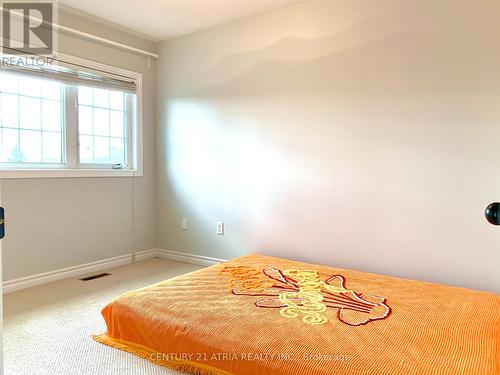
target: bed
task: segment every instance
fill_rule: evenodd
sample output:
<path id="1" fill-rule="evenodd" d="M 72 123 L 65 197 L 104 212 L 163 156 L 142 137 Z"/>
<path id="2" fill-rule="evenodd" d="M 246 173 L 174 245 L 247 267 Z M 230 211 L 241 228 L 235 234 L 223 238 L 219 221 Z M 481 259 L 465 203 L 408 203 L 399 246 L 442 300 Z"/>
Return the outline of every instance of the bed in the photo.
<path id="1" fill-rule="evenodd" d="M 196 374 L 329 374 L 500 374 L 500 296 L 495 294 L 292 261 L 258 254 L 251 254 L 123 294 L 109 303 L 102 311 L 107 327 L 107 333 L 93 337 L 100 343 L 129 352 L 163 366 Z"/>

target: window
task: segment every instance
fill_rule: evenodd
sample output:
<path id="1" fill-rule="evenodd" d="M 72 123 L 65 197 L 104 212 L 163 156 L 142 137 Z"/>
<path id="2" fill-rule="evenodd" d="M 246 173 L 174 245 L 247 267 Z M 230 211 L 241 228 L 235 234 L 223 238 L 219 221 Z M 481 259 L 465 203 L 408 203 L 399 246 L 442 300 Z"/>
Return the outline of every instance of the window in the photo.
<path id="1" fill-rule="evenodd" d="M 102 164 L 127 165 L 127 144 L 128 132 L 127 121 L 128 115 L 126 97 L 123 92 L 111 91 L 100 89 L 94 89 L 86 87 L 78 87 L 78 119 L 79 159 L 81 163 L 94 164 Z"/>
<path id="2" fill-rule="evenodd" d="M 62 105 L 63 97 L 60 84 L 56 82 L 46 81 L 24 77 L 20 77 L 6 73 L 0 73 L 0 162 L 7 163 L 41 163 L 52 164 L 63 163 L 63 127 L 61 121 Z"/>
<path id="3" fill-rule="evenodd" d="M 61 64 L 57 68 L 41 69 L 13 67 L 0 71 L 0 169 L 1 177 L 17 177 L 22 170 L 22 177 L 37 177 L 66 175 L 65 171 L 75 176 L 86 175 L 129 175 L 140 170 L 140 138 L 136 92 L 136 81 L 141 78 L 125 78 L 120 74 L 118 79 L 110 73 L 99 70 L 99 74 L 71 67 Z M 29 171 L 36 171 L 33 176 L 29 175 Z"/>

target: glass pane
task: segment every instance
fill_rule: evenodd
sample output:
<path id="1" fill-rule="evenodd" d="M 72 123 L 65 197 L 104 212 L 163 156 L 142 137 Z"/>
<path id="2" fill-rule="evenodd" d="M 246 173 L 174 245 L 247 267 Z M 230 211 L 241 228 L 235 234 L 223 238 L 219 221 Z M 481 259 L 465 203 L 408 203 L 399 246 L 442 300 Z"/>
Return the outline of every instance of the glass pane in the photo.
<path id="1" fill-rule="evenodd" d="M 124 113 L 122 112 L 114 111 L 110 111 L 110 135 L 113 137 L 118 137 L 123 138 L 124 136 Z"/>
<path id="2" fill-rule="evenodd" d="M 2 142 L 0 152 L 0 160 L 6 162 L 15 162 L 38 163 L 44 162 L 57 163 L 62 163 L 61 85 L 56 82 L 29 77 L 22 77 L 14 75 L 2 75 L 1 86 L 12 92 L 16 92 L 19 85 L 19 95 L 2 94 L 0 102 L 0 122 L 3 127 L 20 127 L 21 131 L 3 128 L 2 133 Z M 51 132 L 43 133 L 39 130 L 43 129 Z"/>
<path id="3" fill-rule="evenodd" d="M 20 157 L 21 161 L 28 162 L 37 163 L 41 162 L 41 132 L 37 131 L 20 130 Z"/>
<path id="4" fill-rule="evenodd" d="M 83 135 L 82 134 L 79 138 L 80 148 L 80 162 L 83 163 L 92 163 L 93 161 L 93 140 L 91 136 Z"/>
<path id="5" fill-rule="evenodd" d="M 83 87 L 79 87 L 79 98 L 80 102 L 79 111 L 80 158 L 80 162 L 84 164 L 105 164 L 116 163 L 125 164 L 127 160 L 127 133 L 126 96 L 123 92 L 105 90 L 103 89 L 91 89 Z"/>
<path id="6" fill-rule="evenodd" d="M 110 159 L 111 163 L 116 164 L 125 164 L 125 154 L 124 139 L 116 138 L 111 138 L 110 141 Z"/>
<path id="7" fill-rule="evenodd" d="M 18 96 L 14 95 L 6 94 L 1 94 L 0 101 L 0 122 L 1 126 L 8 127 L 18 127 Z"/>
<path id="8" fill-rule="evenodd" d="M 27 77 L 20 77 L 19 80 L 19 93 L 22 95 L 40 97 L 41 81 L 38 79 Z"/>
<path id="9" fill-rule="evenodd" d="M 97 107 L 108 108 L 109 108 L 109 91 L 101 89 L 94 89 L 94 101 L 93 105 Z"/>
<path id="10" fill-rule="evenodd" d="M 81 86 L 79 87 L 78 88 L 78 100 L 79 104 L 82 104 L 92 106 L 93 102 L 92 95 L 92 89 L 87 87 L 83 87 Z"/>
<path id="11" fill-rule="evenodd" d="M 105 137 L 94 137 L 94 163 L 109 163 L 109 138 Z"/>
<path id="12" fill-rule="evenodd" d="M 58 82 L 49 80 L 43 80 L 42 83 L 42 97 L 48 99 L 60 101 L 61 97 L 61 86 Z"/>
<path id="13" fill-rule="evenodd" d="M 93 134 L 93 111 L 91 107 L 81 106 L 79 106 L 79 133 L 82 134 L 89 134 L 89 135 Z"/>
<path id="14" fill-rule="evenodd" d="M 0 151 L 0 160 L 3 162 L 15 162 L 19 161 L 19 147 L 18 143 L 19 137 L 19 131 L 15 129 L 0 129 L 2 133 L 2 143 Z"/>
<path id="15" fill-rule="evenodd" d="M 5 73 L 0 73 L 0 91 L 2 92 L 6 92 L 16 94 L 18 93 L 18 77 L 14 75 Z"/>
<path id="16" fill-rule="evenodd" d="M 97 108 L 95 108 L 94 111 L 94 135 L 108 136 L 109 134 L 109 110 Z"/>
<path id="17" fill-rule="evenodd" d="M 62 154 L 61 133 L 42 132 L 43 148 L 42 147 L 43 156 L 43 162 L 50 163 L 61 163 L 62 159 L 61 154 Z"/>
<path id="18" fill-rule="evenodd" d="M 56 131 L 61 132 L 61 122 L 60 111 L 61 113 L 60 103 L 55 101 L 49 100 L 42 100 L 42 125 L 44 130 Z"/>
<path id="19" fill-rule="evenodd" d="M 110 108 L 113 109 L 123 111 L 124 107 L 124 95 L 122 92 L 112 91 L 110 93 Z"/>
<path id="20" fill-rule="evenodd" d="M 20 96 L 20 112 L 19 110 L 20 117 L 20 128 L 27 129 L 33 129 L 40 130 L 41 126 L 41 100 L 36 98 L 24 97 Z"/>

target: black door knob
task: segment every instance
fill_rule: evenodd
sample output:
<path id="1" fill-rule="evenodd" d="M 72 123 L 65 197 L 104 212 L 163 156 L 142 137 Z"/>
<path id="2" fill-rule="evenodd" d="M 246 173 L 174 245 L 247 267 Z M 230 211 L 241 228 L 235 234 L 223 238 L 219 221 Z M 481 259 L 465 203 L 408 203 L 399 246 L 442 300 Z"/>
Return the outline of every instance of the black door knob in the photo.
<path id="1" fill-rule="evenodd" d="M 486 218 L 488 222 L 494 225 L 500 225 L 500 202 L 496 202 L 491 204 L 486 208 L 485 213 Z"/>

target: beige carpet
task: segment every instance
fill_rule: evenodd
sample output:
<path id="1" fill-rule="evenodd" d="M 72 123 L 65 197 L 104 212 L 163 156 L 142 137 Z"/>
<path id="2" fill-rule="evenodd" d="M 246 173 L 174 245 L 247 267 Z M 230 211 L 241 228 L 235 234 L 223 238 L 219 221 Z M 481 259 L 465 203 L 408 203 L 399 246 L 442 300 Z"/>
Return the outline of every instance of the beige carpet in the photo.
<path id="1" fill-rule="evenodd" d="M 108 270 L 113 275 L 91 281 L 84 282 L 77 279 L 68 279 L 4 295 L 4 369 L 6 375 L 139 375 L 160 375 L 180 373 L 150 363 L 133 355 L 107 347 L 92 340 L 91 335 L 105 332 L 105 324 L 99 312 L 112 298 L 126 291 L 141 287 L 201 268 L 200 266 L 163 260 L 155 258 Z"/>

